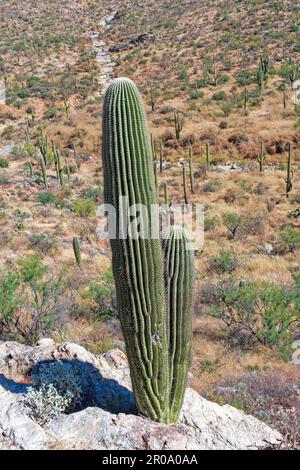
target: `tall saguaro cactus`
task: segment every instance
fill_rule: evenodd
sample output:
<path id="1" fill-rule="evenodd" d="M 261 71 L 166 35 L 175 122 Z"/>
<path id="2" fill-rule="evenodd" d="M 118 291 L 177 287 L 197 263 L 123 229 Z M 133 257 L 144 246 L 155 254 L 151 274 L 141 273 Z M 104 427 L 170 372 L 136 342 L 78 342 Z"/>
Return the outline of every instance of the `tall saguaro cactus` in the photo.
<path id="1" fill-rule="evenodd" d="M 152 205 L 157 203 L 157 198 L 152 161 L 152 153 L 142 101 L 136 86 L 130 79 L 120 78 L 111 83 L 105 95 L 103 115 L 103 140 L 102 153 L 104 176 L 104 192 L 105 202 L 114 206 L 116 213 L 116 236 L 111 239 L 113 272 L 116 285 L 117 301 L 130 369 L 133 389 L 138 409 L 141 414 L 153 420 L 166 423 L 177 419 L 180 409 L 185 388 L 187 370 L 185 357 L 189 355 L 183 350 L 182 339 L 185 343 L 185 348 L 190 346 L 191 338 L 189 302 L 184 308 L 185 294 L 182 289 L 186 281 L 182 282 L 182 274 L 186 275 L 191 269 L 183 269 L 179 277 L 175 273 L 169 276 L 168 286 L 174 294 L 178 282 L 178 305 L 172 295 L 174 302 L 166 304 L 166 293 L 164 263 L 160 240 L 158 238 L 124 237 L 122 233 L 123 221 L 119 214 L 121 209 L 121 197 L 126 197 L 129 207 L 141 203 L 146 210 L 148 222 L 148 233 L 157 229 L 157 221 L 151 218 Z M 176 273 L 179 268 L 178 264 L 188 255 L 175 253 L 172 267 Z M 168 326 L 177 321 L 178 328 L 184 328 L 188 317 L 188 325 L 184 331 L 178 331 L 175 341 L 175 329 L 168 333 Z M 182 249 L 185 238 L 180 244 L 176 244 L 176 249 Z M 127 222 L 130 223 L 130 215 L 126 214 Z M 189 279 L 190 287 L 194 283 Z M 171 318 L 170 310 L 172 310 L 173 320 Z"/>
<path id="2" fill-rule="evenodd" d="M 136 240 L 129 237 L 120 239 L 120 220 L 117 216 L 116 227 L 116 239 L 111 240 L 113 260 L 112 262 L 121 321 L 130 366 L 133 389 L 139 411 L 151 419 L 164 422 L 168 422 L 168 356 L 163 269 L 160 241 L 156 239 Z M 152 224 L 150 210 L 151 204 L 156 204 L 156 195 L 150 145 L 143 106 L 137 87 L 129 79 L 115 79 L 108 89 L 105 97 L 103 117 L 103 147 L 104 193 L 106 203 L 113 204 L 118 213 L 120 196 L 127 196 L 129 205 L 142 204 L 147 208 L 150 225 Z"/>

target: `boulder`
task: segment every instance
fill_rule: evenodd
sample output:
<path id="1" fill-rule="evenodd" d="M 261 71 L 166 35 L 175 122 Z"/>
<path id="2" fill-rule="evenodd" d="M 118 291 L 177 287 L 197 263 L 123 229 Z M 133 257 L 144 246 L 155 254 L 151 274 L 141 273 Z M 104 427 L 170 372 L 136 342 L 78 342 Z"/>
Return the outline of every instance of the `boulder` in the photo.
<path id="1" fill-rule="evenodd" d="M 153 422 L 137 414 L 134 398 L 131 390 L 130 375 L 126 355 L 121 350 L 115 349 L 99 356 L 93 355 L 81 346 L 65 342 L 59 345 L 50 339 L 42 339 L 33 347 L 22 345 L 15 342 L 0 342 L 0 449 L 103 449 L 107 450 L 122 449 L 154 449 L 192 450 L 201 449 L 261 449 L 279 444 L 282 439 L 279 433 L 254 417 L 228 405 L 221 406 L 202 397 L 193 388 L 187 388 L 179 424 L 165 425 Z M 58 360 L 75 361 L 89 376 L 91 385 L 91 402 L 86 403 L 82 410 L 66 415 L 62 415 L 42 427 L 30 416 L 23 402 L 29 386 L 31 369 L 41 363 Z"/>

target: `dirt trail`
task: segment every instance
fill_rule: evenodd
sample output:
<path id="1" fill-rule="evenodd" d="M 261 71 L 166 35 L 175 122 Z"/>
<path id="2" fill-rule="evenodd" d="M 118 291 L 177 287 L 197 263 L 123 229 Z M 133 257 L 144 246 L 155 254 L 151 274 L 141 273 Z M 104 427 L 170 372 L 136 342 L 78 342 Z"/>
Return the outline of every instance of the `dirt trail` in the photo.
<path id="1" fill-rule="evenodd" d="M 113 78 L 113 73 L 115 65 L 116 65 L 112 59 L 104 40 L 98 36 L 104 36 L 104 32 L 109 29 L 110 25 L 116 17 L 117 13 L 116 11 L 110 15 L 103 18 L 99 23 L 100 29 L 101 27 L 101 32 L 96 32 L 91 35 L 93 49 L 96 53 L 96 61 L 99 65 L 100 72 L 99 75 L 99 79 L 98 79 L 101 89 L 100 93 L 103 95 L 108 87 L 110 83 Z"/>

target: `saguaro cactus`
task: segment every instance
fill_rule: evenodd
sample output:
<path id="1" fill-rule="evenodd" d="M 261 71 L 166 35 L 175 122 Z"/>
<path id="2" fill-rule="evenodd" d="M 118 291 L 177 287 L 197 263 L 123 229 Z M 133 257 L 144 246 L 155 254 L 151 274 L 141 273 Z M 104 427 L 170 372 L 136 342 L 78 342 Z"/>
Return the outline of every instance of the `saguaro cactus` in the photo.
<path id="1" fill-rule="evenodd" d="M 249 99 L 249 93 L 247 88 L 245 86 L 244 93 L 244 111 L 247 111 L 247 107 Z"/>
<path id="2" fill-rule="evenodd" d="M 192 158 L 193 156 L 192 147 L 190 147 L 189 150 L 189 174 L 190 182 L 191 192 L 194 193 L 194 184 L 193 167 L 193 162 Z"/>
<path id="3" fill-rule="evenodd" d="M 210 168 L 210 155 L 209 144 L 207 141 L 205 147 L 206 164 L 207 170 L 211 169 Z"/>
<path id="4" fill-rule="evenodd" d="M 80 245 L 79 241 L 77 237 L 73 237 L 73 242 L 72 242 L 74 254 L 75 256 L 76 262 L 79 268 L 80 266 L 81 268 L 81 254 Z"/>
<path id="5" fill-rule="evenodd" d="M 46 168 L 45 163 L 43 157 L 40 157 L 40 163 L 42 175 L 44 187 L 47 189 L 48 187 L 48 183 L 47 179 Z"/>
<path id="6" fill-rule="evenodd" d="M 180 274 L 172 274 L 169 278 L 171 292 L 175 293 L 178 281 L 178 302 L 172 295 L 172 303 L 168 308 L 166 302 L 164 265 L 160 239 L 152 237 L 132 237 L 123 235 L 124 217 L 130 223 L 130 213 L 120 217 L 121 203 L 120 197 L 126 197 L 129 208 L 141 203 L 146 210 L 149 233 L 158 229 L 158 220 L 152 218 L 152 208 L 157 202 L 151 151 L 144 110 L 140 95 L 134 83 L 130 79 L 123 78 L 112 81 L 105 95 L 103 115 L 103 140 L 102 153 L 104 176 L 104 195 L 106 203 L 114 206 L 117 215 L 116 219 L 115 236 L 111 238 L 113 272 L 116 285 L 118 307 L 130 368 L 133 389 L 138 409 L 141 414 L 155 421 L 166 422 L 176 420 L 181 404 L 184 391 L 187 370 L 185 358 L 189 356 L 185 348 L 190 347 L 191 337 L 189 303 L 184 307 L 185 293 L 182 288 L 186 281 L 182 282 L 182 273 L 186 276 L 189 270 L 184 268 Z M 176 252 L 172 258 L 174 265 L 174 273 L 177 273 L 184 257 L 193 256 Z M 177 336 L 168 331 L 168 326 L 175 324 L 170 315 L 170 309 L 175 316 Z M 176 250 L 184 247 L 183 243 L 176 245 Z M 185 322 L 182 317 L 189 319 L 187 328 Z M 192 279 L 188 285 L 193 286 Z"/>
<path id="7" fill-rule="evenodd" d="M 44 136 L 43 131 L 41 128 L 39 139 L 38 137 L 38 146 L 41 154 L 44 160 L 45 165 L 47 165 L 48 161 L 48 150 L 49 152 L 48 145 L 48 140 L 47 136 Z"/>
<path id="8" fill-rule="evenodd" d="M 176 111 L 174 111 L 174 123 L 176 139 L 179 140 L 180 138 L 180 134 L 183 128 L 183 118 L 181 118 L 179 113 L 176 109 Z"/>
<path id="9" fill-rule="evenodd" d="M 261 154 L 257 155 L 257 160 L 259 164 L 259 171 L 262 172 L 263 172 L 264 167 L 264 163 L 265 157 L 263 147 L 263 142 L 261 142 L 260 147 L 260 153 Z"/>
<path id="10" fill-rule="evenodd" d="M 64 182 L 63 169 L 61 163 L 61 158 L 59 150 L 56 147 L 53 141 L 52 142 L 52 151 L 54 159 L 55 166 L 57 177 L 57 178 L 59 181 L 62 188 L 64 187 Z"/>
<path id="11" fill-rule="evenodd" d="M 286 195 L 287 199 L 289 197 L 289 193 L 292 191 L 293 183 L 293 171 L 291 165 L 291 143 L 289 143 L 288 150 L 287 170 L 286 189 Z"/>
<path id="12" fill-rule="evenodd" d="M 170 394 L 170 422 L 176 422 L 182 405 L 186 386 L 188 369 L 191 361 L 191 338 L 192 332 L 191 311 L 193 299 L 194 260 L 192 251 L 188 249 L 189 240 L 185 232 L 181 229 L 173 228 L 166 243 L 165 250 L 165 257 L 167 276 L 167 295 L 169 330 L 170 372 L 169 371 Z"/>
<path id="13" fill-rule="evenodd" d="M 113 272 L 115 281 L 121 322 L 130 366 L 133 389 L 139 411 L 150 419 L 168 423 L 168 396 L 169 392 L 168 379 L 168 355 L 163 268 L 160 243 L 159 239 L 135 240 L 129 237 L 125 239 L 120 238 L 120 220 L 117 216 L 116 225 L 116 239 L 111 239 Z M 155 222 L 151 220 L 150 207 L 156 202 L 156 196 L 150 144 L 147 130 L 146 119 L 140 95 L 134 83 L 127 79 L 116 79 L 110 85 L 105 96 L 103 116 L 103 148 L 104 194 L 106 203 L 112 204 L 119 212 L 119 196 L 127 196 L 129 207 L 135 204 L 142 204 L 147 208 L 150 230 Z"/>

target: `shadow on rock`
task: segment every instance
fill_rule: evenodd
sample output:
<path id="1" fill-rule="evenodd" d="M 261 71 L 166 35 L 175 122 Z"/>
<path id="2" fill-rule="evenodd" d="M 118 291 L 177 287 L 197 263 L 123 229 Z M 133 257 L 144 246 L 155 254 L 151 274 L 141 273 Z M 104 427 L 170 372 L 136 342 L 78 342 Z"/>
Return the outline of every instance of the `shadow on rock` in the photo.
<path id="1" fill-rule="evenodd" d="M 78 359 L 71 360 L 61 359 L 60 361 L 46 360 L 40 361 L 33 365 L 31 372 L 31 377 L 35 386 L 48 385 L 53 384 L 58 391 L 65 391 L 75 389 L 80 391 L 80 403 L 74 411 L 79 411 L 88 407 L 95 406 L 114 414 L 122 413 L 127 414 L 137 414 L 136 406 L 133 394 L 129 389 L 120 384 L 117 380 L 105 378 L 101 375 L 99 369 L 89 362 L 85 362 Z M 26 394 L 30 385 L 22 384 L 6 378 L 3 374 L 0 374 L 0 385 L 6 389 L 13 393 L 21 393 Z"/>

